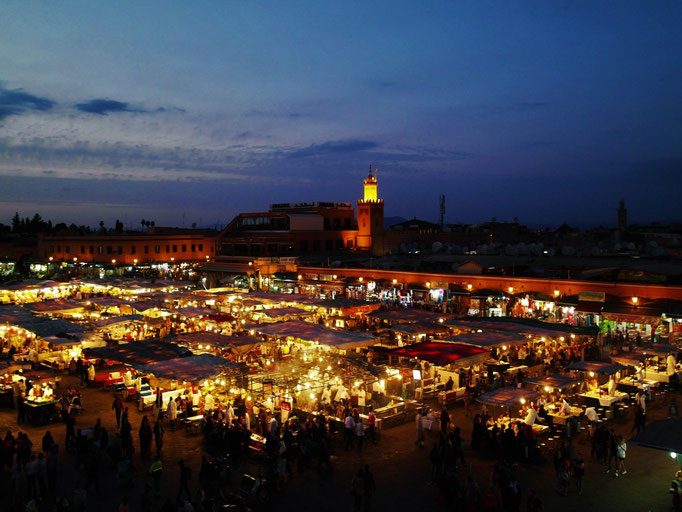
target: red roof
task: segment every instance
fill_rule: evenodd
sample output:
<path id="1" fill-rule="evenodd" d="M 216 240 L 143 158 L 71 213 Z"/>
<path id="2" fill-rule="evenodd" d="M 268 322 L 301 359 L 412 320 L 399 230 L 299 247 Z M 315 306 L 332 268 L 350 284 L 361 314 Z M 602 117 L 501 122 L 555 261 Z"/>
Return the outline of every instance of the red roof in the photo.
<path id="1" fill-rule="evenodd" d="M 472 364 L 476 361 L 469 361 L 468 358 L 479 359 L 486 359 L 489 351 L 472 345 L 458 343 L 438 342 L 426 342 L 397 348 L 389 351 L 389 354 L 401 357 L 415 358 L 427 361 L 437 366 L 443 366 L 454 363 L 459 363 Z"/>

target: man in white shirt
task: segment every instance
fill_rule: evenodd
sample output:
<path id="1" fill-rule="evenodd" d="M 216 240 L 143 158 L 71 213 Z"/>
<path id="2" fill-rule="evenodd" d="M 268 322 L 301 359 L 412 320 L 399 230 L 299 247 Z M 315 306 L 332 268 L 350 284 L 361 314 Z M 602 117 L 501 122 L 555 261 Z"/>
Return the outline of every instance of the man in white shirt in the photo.
<path id="1" fill-rule="evenodd" d="M 666 361 L 667 365 L 667 375 L 671 375 L 675 373 L 676 365 L 676 359 L 674 355 L 670 353 L 667 357 Z"/>
<path id="2" fill-rule="evenodd" d="M 529 407 L 527 413 L 526 417 L 524 421 L 525 425 L 533 426 L 536 421 L 538 417 L 538 414 L 534 407 Z"/>
<path id="3" fill-rule="evenodd" d="M 585 410 L 585 415 L 588 419 L 591 422 L 595 423 L 599 421 L 599 418 L 594 407 L 590 407 Z"/>
<path id="4" fill-rule="evenodd" d="M 212 395 L 209 390 L 205 397 L 204 409 L 207 413 L 214 409 L 215 405 L 215 401 L 213 396 Z"/>

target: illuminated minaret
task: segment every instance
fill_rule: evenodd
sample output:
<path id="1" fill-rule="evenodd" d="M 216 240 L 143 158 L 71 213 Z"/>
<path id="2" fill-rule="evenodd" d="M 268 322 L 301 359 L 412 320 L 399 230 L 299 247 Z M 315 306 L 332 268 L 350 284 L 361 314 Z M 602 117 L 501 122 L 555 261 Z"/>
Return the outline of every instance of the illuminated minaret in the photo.
<path id="1" fill-rule="evenodd" d="M 363 181 L 363 199 L 358 200 L 357 218 L 358 222 L 357 248 L 361 250 L 369 251 L 374 255 L 384 255 L 384 208 L 383 199 L 378 199 L 378 186 L 377 175 L 378 169 L 375 168 L 374 175 L 370 164 L 368 177 Z"/>

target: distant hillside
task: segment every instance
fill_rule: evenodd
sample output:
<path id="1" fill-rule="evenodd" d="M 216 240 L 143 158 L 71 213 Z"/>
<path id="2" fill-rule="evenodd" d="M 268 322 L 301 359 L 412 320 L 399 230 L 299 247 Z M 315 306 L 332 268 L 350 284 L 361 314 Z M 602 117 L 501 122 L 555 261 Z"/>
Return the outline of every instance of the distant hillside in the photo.
<path id="1" fill-rule="evenodd" d="M 409 220 L 399 216 L 396 216 L 392 217 L 385 217 L 384 220 L 384 228 L 386 229 L 395 224 L 397 224 Z"/>

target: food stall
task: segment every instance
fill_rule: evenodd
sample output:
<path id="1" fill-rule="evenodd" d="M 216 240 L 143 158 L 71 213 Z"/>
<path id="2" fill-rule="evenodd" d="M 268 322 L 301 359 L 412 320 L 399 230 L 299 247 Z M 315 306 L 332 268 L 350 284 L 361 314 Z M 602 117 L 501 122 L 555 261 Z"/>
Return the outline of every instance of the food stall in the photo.
<path id="1" fill-rule="evenodd" d="M 586 391 L 580 394 L 586 405 L 593 405 L 608 408 L 611 412 L 605 412 L 608 420 L 613 413 L 613 408 L 614 404 L 629 399 L 629 394 L 617 390 L 617 383 L 620 379 L 620 372 L 626 368 L 618 363 L 610 363 L 598 361 L 577 361 L 566 366 L 566 370 L 571 370 L 577 372 L 581 372 L 587 381 L 587 387 Z"/>
<path id="2" fill-rule="evenodd" d="M 389 367 L 392 367 L 392 358 L 397 356 L 401 360 L 407 359 L 412 361 L 411 375 L 407 374 L 404 383 L 408 390 L 413 392 L 417 401 L 430 394 L 438 395 L 439 402 L 446 403 L 464 398 L 466 390 L 465 383 L 460 381 L 459 369 L 467 368 L 483 362 L 488 358 L 488 351 L 482 348 L 465 344 L 442 341 L 433 341 L 393 348 L 383 348 L 378 352 L 389 356 Z M 446 390 L 446 383 L 451 377 L 453 381 L 452 389 Z"/>
<path id="3" fill-rule="evenodd" d="M 52 422 L 59 421 L 60 417 L 57 410 L 58 399 L 55 395 L 55 391 L 61 378 L 55 375 L 50 371 L 31 370 L 21 373 L 15 374 L 12 379 L 23 379 L 27 390 L 23 406 L 26 418 L 32 424 L 37 426 Z"/>
<path id="4" fill-rule="evenodd" d="M 567 435 L 578 430 L 577 419 L 583 414 L 583 409 L 574 405 L 568 404 L 567 400 L 576 393 L 582 381 L 581 379 L 570 375 L 554 374 L 549 375 L 529 378 L 524 381 L 524 385 L 529 385 L 534 387 L 542 396 L 542 400 L 538 400 L 538 404 L 542 404 L 544 411 L 540 412 L 541 417 L 545 414 L 548 420 L 554 425 L 567 425 Z"/>
<path id="5" fill-rule="evenodd" d="M 488 428 L 492 429 L 495 425 L 499 428 L 505 428 L 510 424 L 517 429 L 519 425 L 528 425 L 532 427 L 533 433 L 538 434 L 543 434 L 548 433 L 550 429 L 547 425 L 543 425 L 535 421 L 529 421 L 527 412 L 532 406 L 531 404 L 540 396 L 538 392 L 532 389 L 515 387 L 503 387 L 485 393 L 477 397 L 477 401 L 483 404 L 501 409 L 501 414 L 497 415 L 491 414 L 489 421 Z"/>

